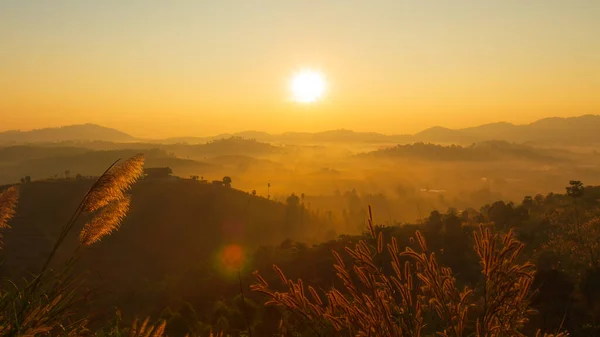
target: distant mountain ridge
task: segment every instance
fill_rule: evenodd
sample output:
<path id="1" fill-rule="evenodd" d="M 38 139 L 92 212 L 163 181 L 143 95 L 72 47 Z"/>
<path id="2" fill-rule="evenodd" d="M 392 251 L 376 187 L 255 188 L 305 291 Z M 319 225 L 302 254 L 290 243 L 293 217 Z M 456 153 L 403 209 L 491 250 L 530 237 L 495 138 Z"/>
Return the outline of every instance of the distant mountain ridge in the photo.
<path id="1" fill-rule="evenodd" d="M 52 142 L 75 141 L 99 141 L 122 142 L 129 142 L 137 140 L 133 136 L 118 130 L 88 123 L 89 124 L 72 125 L 60 127 L 36 129 L 28 131 L 10 130 L 11 131 L 0 132 L 0 143 L 29 143 Z"/>
<path id="2" fill-rule="evenodd" d="M 423 142 L 467 144 L 484 141 L 499 140 L 522 143 L 526 142 L 539 143 L 570 144 L 600 144 L 600 115 L 581 115 L 583 116 L 565 118 L 555 117 L 541 119 L 532 123 L 519 125 L 506 122 L 500 122 L 485 124 L 479 126 L 455 129 L 438 126 L 429 128 L 414 134 L 405 134 L 389 135 L 373 132 L 358 132 L 342 129 L 319 132 L 288 132 L 280 134 L 271 134 L 254 130 L 203 137 L 178 137 L 163 139 L 139 139 L 121 131 L 93 124 L 74 125 L 57 128 L 50 128 L 27 131 L 12 131 L 0 132 L 0 143 L 20 143 L 82 141 L 132 142 L 139 141 L 155 143 L 204 143 L 214 140 L 235 137 L 240 137 L 265 142 L 302 143 L 339 142 L 378 143 L 400 143 Z"/>
<path id="3" fill-rule="evenodd" d="M 187 137 L 163 139 L 162 142 L 202 142 L 229 137 L 238 137 L 251 138 L 265 142 L 374 142 L 402 143 L 423 142 L 469 144 L 485 141 L 498 141 L 564 144 L 600 144 L 600 115 L 581 115 L 583 116 L 565 118 L 555 117 L 541 119 L 532 123 L 519 125 L 506 122 L 497 122 L 459 129 L 454 129 L 438 126 L 429 128 L 414 134 L 404 134 L 388 135 L 372 132 L 359 132 L 343 129 L 311 133 L 307 132 L 288 132 L 280 134 L 272 134 L 256 131 L 246 131 L 237 133 L 223 134 L 212 137 Z"/>
<path id="4" fill-rule="evenodd" d="M 564 118 L 554 117 L 542 119 L 529 124 L 517 125 L 505 122 L 485 124 L 480 126 L 460 129 L 452 129 L 440 127 L 429 128 L 414 135 L 415 140 L 434 142 L 458 142 L 462 143 L 495 140 L 502 140 L 514 142 L 542 142 L 572 144 L 579 143 L 600 144 L 600 115 L 583 115 L 583 116 Z"/>

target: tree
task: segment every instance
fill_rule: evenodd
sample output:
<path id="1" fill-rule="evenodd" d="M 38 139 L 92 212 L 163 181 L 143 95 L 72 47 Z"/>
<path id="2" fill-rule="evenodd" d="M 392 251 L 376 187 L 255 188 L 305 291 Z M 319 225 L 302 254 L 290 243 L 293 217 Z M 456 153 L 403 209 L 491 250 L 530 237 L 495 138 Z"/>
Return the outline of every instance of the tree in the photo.
<path id="1" fill-rule="evenodd" d="M 252 190 L 252 195 L 255 196 L 256 196 L 256 192 L 257 194 L 256 190 Z"/>
<path id="2" fill-rule="evenodd" d="M 577 203 L 577 199 L 581 197 L 584 193 L 584 189 L 583 185 L 580 181 L 573 180 L 569 181 L 569 186 L 566 187 L 567 195 L 573 198 L 573 205 L 575 214 L 575 218 L 578 230 L 579 232 L 580 223 L 578 210 Z"/>
<path id="3" fill-rule="evenodd" d="M 534 202 L 533 203 L 533 198 L 530 196 L 525 196 L 522 202 L 522 205 L 529 209 L 530 208 L 532 207 Z"/>
<path id="4" fill-rule="evenodd" d="M 292 208 L 296 208 L 299 206 L 300 202 L 300 201 L 299 197 L 292 193 L 286 200 L 287 205 Z"/>
<path id="5" fill-rule="evenodd" d="M 544 203 L 544 199 L 545 199 L 543 195 L 539 194 L 537 194 L 534 198 L 535 202 L 537 206 L 542 206 Z"/>
<path id="6" fill-rule="evenodd" d="M 300 198 L 296 195 L 293 192 L 286 200 L 285 222 L 288 227 L 295 228 L 300 222 L 301 209 L 300 208 Z"/>
<path id="7" fill-rule="evenodd" d="M 26 176 L 25 178 L 25 182 L 27 183 L 31 183 L 31 177 L 30 176 Z"/>
<path id="8" fill-rule="evenodd" d="M 571 185 L 566 187 L 567 195 L 570 196 L 575 199 L 580 197 L 582 196 L 584 191 L 584 187 L 581 181 L 572 180 L 568 182 Z"/>
<path id="9" fill-rule="evenodd" d="M 227 187 L 231 187 L 232 180 L 229 176 L 225 176 L 223 179 L 223 184 Z"/>
<path id="10" fill-rule="evenodd" d="M 65 173 L 65 179 L 69 179 L 70 175 L 70 170 L 65 170 L 64 175 Z"/>
<path id="11" fill-rule="evenodd" d="M 488 212 L 489 219 L 495 223 L 495 224 L 501 228 L 503 228 L 507 225 L 509 217 L 509 210 L 510 208 L 506 205 L 504 201 L 495 201 L 491 206 Z"/>
<path id="12" fill-rule="evenodd" d="M 429 235 L 433 235 L 437 234 L 442 230 L 443 226 L 442 216 L 439 211 L 435 210 L 431 212 L 424 225 L 425 229 L 425 233 Z"/>

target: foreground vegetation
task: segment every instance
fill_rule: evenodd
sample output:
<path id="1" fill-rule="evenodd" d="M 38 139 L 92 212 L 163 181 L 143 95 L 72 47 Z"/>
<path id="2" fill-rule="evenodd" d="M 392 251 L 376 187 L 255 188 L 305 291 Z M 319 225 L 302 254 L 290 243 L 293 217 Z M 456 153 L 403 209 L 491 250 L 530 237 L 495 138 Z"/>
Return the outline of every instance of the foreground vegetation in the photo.
<path id="1" fill-rule="evenodd" d="M 154 306 L 131 314 L 117 310 L 112 317 L 97 318 L 88 306 L 90 294 L 86 292 L 86 280 L 92 276 L 80 273 L 83 253 L 118 228 L 130 208 L 129 190 L 142 173 L 143 156 L 135 157 L 110 167 L 91 187 L 57 237 L 55 244 L 40 270 L 25 282 L 4 282 L 0 291 L 0 335 L 5 336 L 83 335 L 98 336 L 207 336 L 219 331 L 232 336 L 451 336 L 564 336 L 597 336 L 600 317 L 599 266 L 600 249 L 599 212 L 600 188 L 585 187 L 579 182 L 572 180 L 565 195 L 527 196 L 519 206 L 499 201 L 476 210 L 433 212 L 419 224 L 378 226 L 369 208 L 366 231 L 363 235 L 346 236 L 311 246 L 287 240 L 278 246 L 263 246 L 249 259 L 234 253 L 225 273 L 215 273 L 211 266 L 203 265 L 188 273 L 187 278 L 154 290 L 152 299 L 167 298 L 166 304 L 157 299 Z M 17 209 L 19 186 L 11 186 L 0 192 L 0 230 L 7 228 Z M 57 261 L 57 251 L 75 231 L 80 242 L 66 259 Z M 185 288 L 187 292 L 172 293 L 172 288 Z M 254 269 L 255 283 L 251 285 L 251 273 Z M 154 323 L 147 319 L 138 319 L 151 315 Z"/>

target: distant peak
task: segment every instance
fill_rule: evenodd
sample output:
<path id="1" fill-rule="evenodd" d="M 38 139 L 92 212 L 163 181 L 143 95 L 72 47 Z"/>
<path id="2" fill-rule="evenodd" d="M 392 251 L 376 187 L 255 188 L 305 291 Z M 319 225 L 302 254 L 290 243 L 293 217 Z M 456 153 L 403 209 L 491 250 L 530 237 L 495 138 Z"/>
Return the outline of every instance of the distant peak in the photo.
<path id="1" fill-rule="evenodd" d="M 136 139 L 128 134 L 118 130 L 91 123 L 78 124 L 55 127 L 43 128 L 26 131 L 14 131 L 0 132 L 0 140 L 4 141 L 19 142 L 52 142 L 75 141 L 100 141 L 123 142 L 132 141 Z"/>

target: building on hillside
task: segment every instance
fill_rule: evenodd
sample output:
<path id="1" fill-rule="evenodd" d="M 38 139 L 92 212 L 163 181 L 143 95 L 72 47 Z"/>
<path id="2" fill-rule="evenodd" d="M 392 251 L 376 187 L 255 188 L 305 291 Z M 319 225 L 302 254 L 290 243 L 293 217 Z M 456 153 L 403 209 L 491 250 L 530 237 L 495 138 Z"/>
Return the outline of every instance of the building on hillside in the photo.
<path id="1" fill-rule="evenodd" d="M 144 177 L 149 179 L 153 179 L 168 178 L 172 176 L 172 171 L 170 167 L 157 167 L 153 168 L 148 168 L 144 169 Z"/>
<path id="2" fill-rule="evenodd" d="M 213 180 L 212 183 L 214 185 L 218 185 L 222 186 L 224 185 L 223 181 L 219 180 Z"/>

